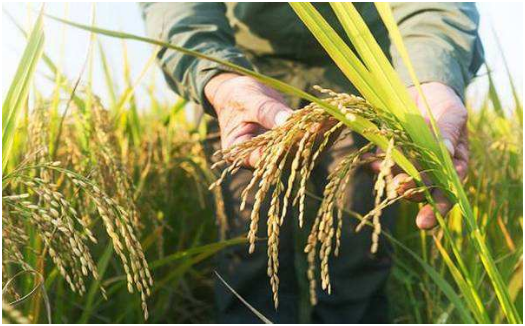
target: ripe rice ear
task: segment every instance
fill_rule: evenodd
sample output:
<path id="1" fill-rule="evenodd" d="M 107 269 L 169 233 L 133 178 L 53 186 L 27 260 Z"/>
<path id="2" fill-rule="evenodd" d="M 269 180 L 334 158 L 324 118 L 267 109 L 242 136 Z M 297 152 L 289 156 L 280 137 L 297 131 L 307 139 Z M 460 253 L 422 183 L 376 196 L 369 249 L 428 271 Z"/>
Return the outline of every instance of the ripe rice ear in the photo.
<path id="1" fill-rule="evenodd" d="M 250 229 L 248 235 L 250 253 L 254 252 L 260 217 L 261 206 L 264 200 L 270 199 L 270 207 L 266 220 L 268 227 L 268 271 L 276 308 L 278 304 L 278 261 L 279 227 L 283 222 L 289 209 L 291 196 L 296 193 L 291 205 L 298 208 L 298 224 L 302 228 L 304 221 L 306 186 L 311 174 L 319 157 L 328 146 L 333 136 L 349 130 L 343 123 L 337 121 L 316 103 L 311 103 L 302 109 L 295 111 L 286 123 L 250 140 L 219 152 L 222 158 L 216 165 L 230 164 L 218 180 L 212 184 L 212 188 L 218 186 L 228 174 L 233 174 L 247 159 L 253 151 L 262 149 L 261 158 L 256 164 L 251 181 L 242 193 L 243 200 L 241 210 L 251 191 L 255 190 L 255 200 L 251 214 Z M 329 177 L 329 182 L 324 191 L 324 198 L 322 202 L 305 250 L 308 254 L 309 270 L 308 274 L 312 295 L 315 296 L 315 256 L 318 249 L 321 271 L 321 287 L 330 293 L 329 260 L 330 255 L 339 251 L 342 223 L 343 198 L 337 196 L 344 190 L 354 168 L 378 158 L 373 156 L 365 159 L 361 156 L 374 148 L 372 143 L 347 156 Z M 374 228 L 371 251 L 376 252 L 381 229 L 379 219 L 381 210 L 400 198 L 387 198 L 382 202 L 387 182 L 391 182 L 392 155 L 394 151 L 394 138 L 399 140 L 404 139 L 400 133 L 393 132 L 382 124 L 381 135 L 391 138 L 384 159 L 380 175 L 376 184 L 377 197 L 376 202 L 377 206 L 369 215 L 373 216 Z M 337 108 L 345 115 L 362 116 L 379 121 L 374 109 L 361 98 L 316 87 L 315 88 L 328 96 L 323 100 Z M 291 170 L 287 180 L 282 181 L 285 166 Z M 325 132 L 319 130 L 320 126 L 328 126 Z M 333 211 L 338 211 L 337 221 Z M 341 206 L 336 209 L 336 201 Z M 315 302 L 316 298 L 312 296 L 311 301 Z"/>

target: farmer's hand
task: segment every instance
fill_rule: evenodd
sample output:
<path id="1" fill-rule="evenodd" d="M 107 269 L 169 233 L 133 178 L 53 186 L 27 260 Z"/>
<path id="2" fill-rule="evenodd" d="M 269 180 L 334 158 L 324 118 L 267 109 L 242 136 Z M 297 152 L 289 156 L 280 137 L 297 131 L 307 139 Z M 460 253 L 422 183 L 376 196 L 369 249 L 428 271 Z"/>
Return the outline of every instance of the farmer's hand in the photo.
<path id="1" fill-rule="evenodd" d="M 284 123 L 293 111 L 287 106 L 279 93 L 252 78 L 231 73 L 223 73 L 211 79 L 205 87 L 204 91 L 207 98 L 217 114 L 220 130 L 222 148 L 225 149 L 239 143 L 244 142 L 266 131 Z M 250 167 L 254 167 L 262 152 L 258 149 L 251 154 L 246 165 Z"/>
<path id="2" fill-rule="evenodd" d="M 468 118 L 467 111 L 459 96 L 449 87 L 441 83 L 435 82 L 432 82 L 421 85 L 429 106 L 435 119 L 444 141 L 445 145 L 449 151 L 458 174 L 461 179 L 465 178 L 467 173 L 469 154 L 466 123 Z M 437 220 L 431 205 L 427 204 L 421 208 L 416 218 L 416 223 L 419 228 L 424 229 L 430 229 L 437 225 Z M 452 206 L 445 196 L 441 191 L 436 189 L 432 193 L 437 209 L 442 216 L 446 215 Z M 416 87 L 409 87 L 409 92 L 428 123 L 430 124 L 424 102 L 417 91 Z M 398 188 L 398 193 L 402 194 L 411 187 L 416 187 L 413 181 L 402 183 L 409 175 L 402 173 L 394 177 L 394 181 L 401 185 Z M 423 196 L 419 196 L 411 199 L 421 201 Z"/>

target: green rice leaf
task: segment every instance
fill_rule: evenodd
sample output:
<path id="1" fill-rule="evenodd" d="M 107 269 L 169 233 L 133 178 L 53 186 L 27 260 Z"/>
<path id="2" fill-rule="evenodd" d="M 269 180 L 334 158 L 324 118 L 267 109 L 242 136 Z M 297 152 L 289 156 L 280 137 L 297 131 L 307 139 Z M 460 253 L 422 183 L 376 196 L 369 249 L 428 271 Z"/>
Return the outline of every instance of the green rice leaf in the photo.
<path id="1" fill-rule="evenodd" d="M 30 87 L 37 64 L 43 52 L 44 39 L 43 22 L 43 8 L 42 8 L 31 33 L 14 77 L 3 103 L 2 110 L 2 170 L 4 171 L 11 155 L 13 142 L 20 118 L 24 108 L 27 103 Z"/>
<path id="2" fill-rule="evenodd" d="M 113 78 L 111 69 L 109 65 L 105 51 L 100 40 L 97 40 L 98 48 L 99 49 L 100 61 L 102 65 L 107 90 L 109 95 L 111 109 L 115 106 L 117 101 L 116 96 L 116 84 Z"/>

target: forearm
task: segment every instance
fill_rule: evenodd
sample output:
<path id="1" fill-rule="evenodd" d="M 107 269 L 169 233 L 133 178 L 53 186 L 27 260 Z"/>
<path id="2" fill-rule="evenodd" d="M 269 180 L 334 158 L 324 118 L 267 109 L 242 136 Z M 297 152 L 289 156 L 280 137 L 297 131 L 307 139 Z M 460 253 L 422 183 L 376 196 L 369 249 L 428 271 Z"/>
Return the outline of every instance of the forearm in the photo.
<path id="1" fill-rule="evenodd" d="M 236 48 L 232 30 L 225 16 L 225 7 L 223 3 L 152 3 L 142 5 L 148 33 L 153 38 L 159 38 L 182 47 L 228 61 L 242 66 L 251 69 L 251 65 L 240 50 Z M 175 51 L 162 48 L 158 55 L 159 61 L 168 83 L 176 93 L 187 99 L 204 106 L 206 111 L 210 114 L 214 113 L 206 99 L 203 89 L 210 79 L 225 70 L 219 64 L 185 55 Z"/>
<path id="2" fill-rule="evenodd" d="M 478 33 L 479 16 L 474 3 L 396 3 L 392 5 L 393 11 L 418 78 L 420 82 L 438 82 L 448 85 L 456 91 L 458 95 L 463 96 L 464 90 L 477 71 L 483 61 L 483 51 Z M 393 63 L 397 71 L 407 86 L 413 85 L 411 79 L 396 49 L 392 45 L 391 52 Z"/>

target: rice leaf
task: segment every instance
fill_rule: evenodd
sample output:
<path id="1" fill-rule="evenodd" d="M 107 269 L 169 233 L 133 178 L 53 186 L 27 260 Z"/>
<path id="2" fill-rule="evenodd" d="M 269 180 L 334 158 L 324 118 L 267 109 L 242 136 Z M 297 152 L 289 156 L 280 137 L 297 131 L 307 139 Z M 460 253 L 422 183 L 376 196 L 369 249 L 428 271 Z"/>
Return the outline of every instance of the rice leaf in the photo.
<path id="1" fill-rule="evenodd" d="M 86 300 L 84 304 L 84 309 L 79 321 L 79 323 L 83 324 L 88 322 L 90 317 L 93 313 L 93 304 L 97 291 L 99 290 L 101 281 L 104 276 L 114 251 L 112 246 L 108 246 L 99 260 L 97 266 L 98 271 L 100 276 L 100 280 L 94 280 L 91 285 L 87 294 Z"/>
<path id="2" fill-rule="evenodd" d="M 266 324 L 273 324 L 272 322 L 261 313 L 257 310 L 251 305 L 239 294 L 221 277 L 219 273 L 215 271 L 216 275 L 223 284 L 251 311 L 262 321 Z"/>
<path id="3" fill-rule="evenodd" d="M 458 268 L 454 264 L 454 263 L 445 249 L 441 243 L 438 237 L 434 237 L 435 243 L 439 251 L 442 256 L 445 263 L 448 267 L 456 283 L 461 291 L 465 296 L 467 300 L 467 304 L 469 304 L 477 323 L 491 323 L 486 310 L 483 303 L 479 297 L 475 287 L 469 279 L 465 279 Z"/>
<path id="4" fill-rule="evenodd" d="M 29 90 L 36 67 L 43 52 L 44 39 L 43 22 L 43 7 L 30 35 L 25 49 L 12 82 L 4 100 L 2 108 L 2 170 L 3 172 L 11 156 L 13 142 L 21 114 L 25 105 L 27 105 Z"/>
<path id="5" fill-rule="evenodd" d="M 116 88 L 117 86 L 113 77 L 104 48 L 100 40 L 97 40 L 98 50 L 99 48 L 100 61 L 102 65 L 105 80 L 106 84 L 106 88 L 108 92 L 110 101 L 110 107 L 113 108 L 116 104 L 116 92 L 117 92 Z"/>

